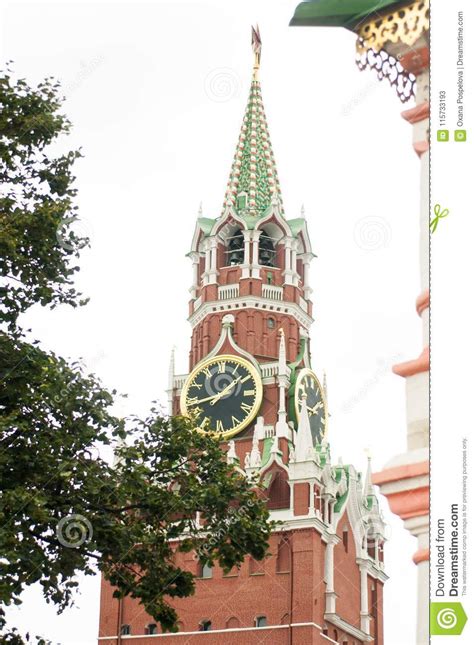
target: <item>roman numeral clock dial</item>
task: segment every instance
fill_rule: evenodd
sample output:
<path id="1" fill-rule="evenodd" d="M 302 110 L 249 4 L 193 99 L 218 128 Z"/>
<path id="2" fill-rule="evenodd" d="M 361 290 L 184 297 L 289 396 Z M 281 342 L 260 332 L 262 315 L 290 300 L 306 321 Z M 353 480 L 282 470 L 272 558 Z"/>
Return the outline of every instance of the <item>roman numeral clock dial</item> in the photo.
<path id="1" fill-rule="evenodd" d="M 218 433 L 223 439 L 227 439 L 235 435 L 249 425 L 258 413 L 262 401 L 263 391 L 261 378 L 258 371 L 252 363 L 240 357 L 232 355 L 218 355 L 197 365 L 187 379 L 181 393 L 180 404 L 182 414 L 195 417 L 198 427 L 203 431 Z"/>
<path id="2" fill-rule="evenodd" d="M 323 390 L 315 373 L 308 368 L 304 368 L 298 374 L 295 385 L 295 409 L 297 421 L 299 424 L 303 399 L 303 395 L 306 395 L 306 402 L 313 440 L 314 444 L 321 442 L 325 435 L 327 423 L 327 410 Z"/>

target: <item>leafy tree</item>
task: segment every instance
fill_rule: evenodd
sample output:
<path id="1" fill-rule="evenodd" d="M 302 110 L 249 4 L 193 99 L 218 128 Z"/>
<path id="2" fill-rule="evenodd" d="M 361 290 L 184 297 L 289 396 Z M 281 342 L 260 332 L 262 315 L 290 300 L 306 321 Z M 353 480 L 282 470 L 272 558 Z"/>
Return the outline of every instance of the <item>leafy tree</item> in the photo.
<path id="1" fill-rule="evenodd" d="M 47 601 L 56 604 L 60 613 L 73 602 L 77 573 L 94 574 L 98 568 L 116 589 L 116 595 L 137 597 L 151 616 L 167 630 L 175 630 L 177 617 L 169 601 L 174 597 L 186 597 L 194 592 L 194 576 L 176 565 L 173 550 L 196 551 L 201 562 L 217 562 L 226 570 L 241 562 L 247 553 L 258 559 L 264 558 L 271 526 L 257 487 L 226 463 L 217 439 L 195 431 L 192 421 L 182 417 L 168 418 L 154 407 L 146 419 L 131 418 L 127 424 L 109 411 L 117 392 L 108 392 L 92 374 L 86 374 L 79 363 L 71 363 L 27 340 L 18 317 L 32 305 L 85 304 L 71 283 L 80 251 L 88 242 L 70 230 L 75 211 L 72 165 L 79 154 L 72 151 L 58 157 L 49 156 L 49 145 L 70 128 L 67 119 L 59 114 L 60 102 L 57 84 L 49 78 L 33 90 L 22 80 L 14 81 L 9 71 L 0 76 L 0 170 L 6 189 L 0 201 L 2 304 L 0 311 L 0 522 L 0 628 L 7 630 L 3 606 L 21 602 L 21 594 L 28 585 L 39 582 Z M 4 631 L 0 641 L 16 645 L 23 641 L 16 630 Z M 112 467 L 102 456 L 119 442 L 116 465 Z M 197 523 L 198 511 L 205 525 Z"/>
<path id="2" fill-rule="evenodd" d="M 2 187 L 0 198 L 0 274 L 2 278 L 0 289 L 0 323 L 7 323 L 11 332 L 15 329 L 20 314 L 36 303 L 53 306 L 64 303 L 75 306 L 83 303 L 72 285 L 72 279 L 78 267 L 74 260 L 89 240 L 76 236 L 72 225 L 77 216 L 76 207 L 72 201 L 77 192 L 73 185 L 72 164 L 81 155 L 78 150 L 51 157 L 47 149 L 60 135 L 69 131 L 70 123 L 59 111 L 62 102 L 58 94 L 59 84 L 49 77 L 35 88 L 31 88 L 23 79 L 15 80 L 8 70 L 0 74 L 0 180 Z"/>

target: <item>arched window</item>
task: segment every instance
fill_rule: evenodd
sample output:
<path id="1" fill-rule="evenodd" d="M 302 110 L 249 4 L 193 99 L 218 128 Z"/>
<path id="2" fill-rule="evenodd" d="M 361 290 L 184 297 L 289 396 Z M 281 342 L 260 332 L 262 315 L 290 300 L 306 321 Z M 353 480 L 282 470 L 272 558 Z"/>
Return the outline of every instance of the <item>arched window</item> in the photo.
<path id="1" fill-rule="evenodd" d="M 273 267 L 275 266 L 276 252 L 274 242 L 272 238 L 267 234 L 263 230 L 259 238 L 259 265 Z"/>
<path id="2" fill-rule="evenodd" d="M 155 623 L 152 623 L 148 624 L 145 630 L 145 633 L 149 635 L 159 634 L 158 633 L 158 629 L 156 624 Z"/>
<path id="3" fill-rule="evenodd" d="M 208 579 L 213 577 L 213 568 L 207 563 L 203 564 L 200 564 L 198 568 L 198 577 Z"/>
<path id="4" fill-rule="evenodd" d="M 123 635 L 130 635 L 131 633 L 131 629 L 130 625 L 126 624 L 123 624 L 121 627 L 120 634 Z"/>
<path id="5" fill-rule="evenodd" d="M 241 264 L 244 262 L 244 238 L 242 230 L 237 229 L 227 240 L 227 247 L 225 253 L 226 258 L 225 262 L 226 266 L 233 266 Z"/>
<path id="6" fill-rule="evenodd" d="M 268 503 L 267 505 L 270 510 L 289 508 L 290 504 L 290 488 L 288 482 L 288 476 L 285 471 L 278 468 L 271 473 L 271 478 L 268 493 Z"/>
<path id="7" fill-rule="evenodd" d="M 343 531 L 342 538 L 343 536 L 343 546 L 346 553 L 348 552 L 348 546 L 349 538 L 348 527 L 346 526 L 344 526 Z"/>
<path id="8" fill-rule="evenodd" d="M 267 620 L 266 616 L 262 615 L 261 616 L 257 616 L 255 620 L 255 626 L 258 627 L 266 627 L 267 625 Z"/>
<path id="9" fill-rule="evenodd" d="M 290 571 L 290 546 L 286 539 L 282 539 L 278 545 L 278 549 L 276 567 L 277 573 L 286 573 Z"/>
<path id="10" fill-rule="evenodd" d="M 367 551 L 369 556 L 373 559 L 375 559 L 376 542 L 376 538 L 374 534 L 373 528 L 369 528 L 368 532 L 367 533 Z"/>
<path id="11" fill-rule="evenodd" d="M 226 628 L 229 629 L 234 628 L 238 628 L 240 624 L 240 623 L 237 617 L 233 616 L 229 618 L 226 623 Z"/>
<path id="12" fill-rule="evenodd" d="M 211 631 L 212 627 L 212 623 L 209 619 L 205 619 L 200 622 L 198 631 Z"/>

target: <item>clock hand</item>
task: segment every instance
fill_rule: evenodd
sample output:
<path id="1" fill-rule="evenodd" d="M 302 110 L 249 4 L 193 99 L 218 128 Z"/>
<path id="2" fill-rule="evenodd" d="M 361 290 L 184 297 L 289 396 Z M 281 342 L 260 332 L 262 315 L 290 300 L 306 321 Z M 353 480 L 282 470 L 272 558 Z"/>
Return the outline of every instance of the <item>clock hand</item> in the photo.
<path id="1" fill-rule="evenodd" d="M 237 378 L 224 388 L 223 390 L 213 397 L 213 400 L 211 400 L 210 405 L 212 406 L 235 387 L 236 384 L 240 381 L 241 377 L 240 375 L 238 378 Z"/>
<path id="2" fill-rule="evenodd" d="M 188 407 L 197 405 L 204 402 L 211 401 L 211 405 L 212 405 L 234 387 L 241 378 L 240 376 L 232 382 L 216 395 L 216 394 L 188 403 Z"/>
<path id="3" fill-rule="evenodd" d="M 188 407 L 197 405 L 201 403 L 209 401 L 215 398 L 215 395 L 214 395 L 201 399 L 188 403 L 187 404 Z"/>
<path id="4" fill-rule="evenodd" d="M 320 402 L 319 402 L 312 407 L 308 407 L 308 412 L 309 412 L 314 415 L 315 414 L 317 413 L 318 409 L 319 409 L 324 405 Z"/>

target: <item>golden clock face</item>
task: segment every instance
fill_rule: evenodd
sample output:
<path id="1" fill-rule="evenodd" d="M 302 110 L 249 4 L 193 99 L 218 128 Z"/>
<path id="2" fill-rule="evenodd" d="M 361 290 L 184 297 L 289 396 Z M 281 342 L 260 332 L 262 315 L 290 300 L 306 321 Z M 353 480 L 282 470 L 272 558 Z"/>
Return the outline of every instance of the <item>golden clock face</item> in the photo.
<path id="1" fill-rule="evenodd" d="M 323 390 L 315 373 L 308 368 L 304 368 L 298 374 L 295 386 L 295 410 L 298 423 L 299 424 L 303 395 L 306 395 L 306 400 L 311 429 L 314 444 L 321 442 L 325 435 L 327 424 L 327 410 Z"/>
<path id="2" fill-rule="evenodd" d="M 256 416 L 261 404 L 263 393 L 261 377 L 257 369 L 248 361 L 240 357 L 232 355 L 219 355 L 208 359 L 197 365 L 187 379 L 181 393 L 180 404 L 182 414 L 186 415 L 195 414 L 200 430 L 217 433 L 224 439 L 230 438 L 248 425 Z"/>

